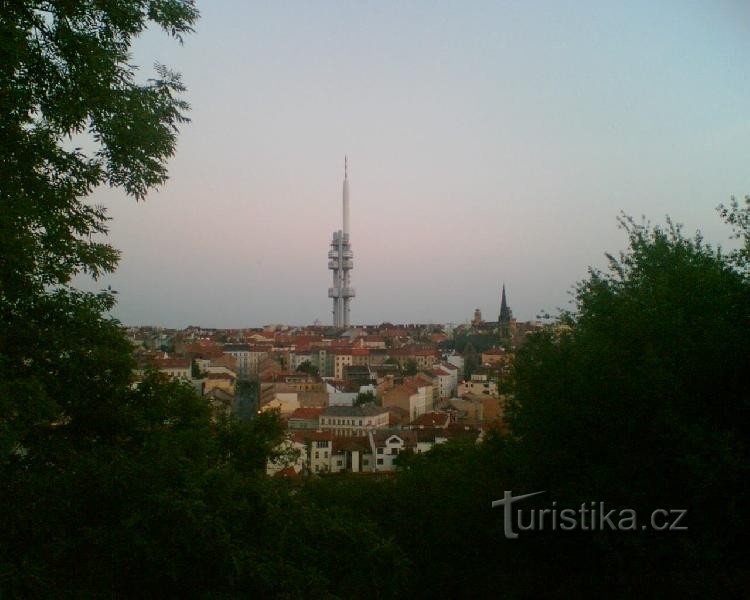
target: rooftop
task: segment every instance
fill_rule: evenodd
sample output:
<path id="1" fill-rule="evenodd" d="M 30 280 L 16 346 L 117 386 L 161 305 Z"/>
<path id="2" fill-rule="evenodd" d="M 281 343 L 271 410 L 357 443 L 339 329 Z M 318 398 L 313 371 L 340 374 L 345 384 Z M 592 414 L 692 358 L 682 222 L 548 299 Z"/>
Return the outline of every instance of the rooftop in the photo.
<path id="1" fill-rule="evenodd" d="M 322 411 L 321 416 L 330 417 L 359 417 L 372 416 L 387 413 L 389 409 L 369 404 L 356 406 L 329 406 Z"/>

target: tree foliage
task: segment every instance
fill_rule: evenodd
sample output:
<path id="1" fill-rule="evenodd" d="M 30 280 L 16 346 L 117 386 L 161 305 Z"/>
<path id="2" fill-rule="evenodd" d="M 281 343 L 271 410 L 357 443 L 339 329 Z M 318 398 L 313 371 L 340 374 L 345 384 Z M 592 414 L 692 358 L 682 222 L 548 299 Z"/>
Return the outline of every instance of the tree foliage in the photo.
<path id="1" fill-rule="evenodd" d="M 687 508 L 690 531 L 671 535 L 594 535 L 586 549 L 604 569 L 619 564 L 616 574 L 634 593 L 647 575 L 653 589 L 736 593 L 742 571 L 739 552 L 741 535 L 747 531 L 747 519 L 740 507 L 746 502 L 748 410 L 747 358 L 750 354 L 750 288 L 746 265 L 706 244 L 700 235 L 689 238 L 670 220 L 664 228 L 623 217 L 620 222 L 628 237 L 629 249 L 618 256 L 609 256 L 609 271 L 594 271 L 575 288 L 576 310 L 562 316 L 560 324 L 534 336 L 518 353 L 514 374 L 515 398 L 510 420 L 527 487 L 547 490 L 559 503 L 574 506 L 591 499 L 636 509 L 643 515 L 656 508 Z M 744 221 L 747 236 L 746 215 L 735 205 L 736 224 Z M 548 560 L 560 548 L 552 543 Z"/>
<path id="2" fill-rule="evenodd" d="M 414 359 L 410 358 L 405 361 L 402 371 L 404 375 L 408 376 L 412 376 L 416 375 L 418 371 L 418 367 L 417 363 Z"/>
<path id="3" fill-rule="evenodd" d="M 117 187 L 138 201 L 167 178 L 166 162 L 175 150 L 178 126 L 188 121 L 180 76 L 157 64 L 154 78 L 140 81 L 130 58 L 131 43 L 146 27 L 156 25 L 178 40 L 191 31 L 198 14 L 191 0 L 156 0 L 125 2 L 4 2 L 0 16 L 0 318 L 0 597 L 49 597 L 245 595 L 264 597 L 365 596 L 375 583 L 390 585 L 399 553 L 377 535 L 372 523 L 299 501 L 292 486 L 265 478 L 266 460 L 275 455 L 283 430 L 276 415 L 266 414 L 242 421 L 212 415 L 208 403 L 189 386 L 150 372 L 134 387 L 132 350 L 117 321 L 105 316 L 114 304 L 113 292 L 87 293 L 71 287 L 71 279 L 80 272 L 96 277 L 115 269 L 119 252 L 101 240 L 107 229 L 107 212 L 87 199 L 99 185 Z M 346 552 L 362 567 L 341 578 L 337 552 Z M 329 543 L 328 552 L 318 553 L 321 538 Z"/>
<path id="4" fill-rule="evenodd" d="M 178 75 L 159 65 L 154 79 L 138 83 L 134 66 L 130 64 L 129 49 L 133 40 L 151 21 L 179 38 L 190 29 L 198 15 L 191 0 L 129 3 L 61 2 L 4 3 L 0 21 L 0 145 L 3 149 L 0 176 L 0 380 L 6 388 L 1 402 L 3 427 L 12 437 L 3 439 L 2 446 L 20 443 L 29 424 L 83 421 L 100 398 L 117 396 L 107 390 L 125 383 L 132 365 L 115 323 L 100 316 L 114 304 L 112 292 L 83 293 L 68 286 L 74 274 L 87 273 L 95 277 L 114 269 L 119 254 L 96 237 L 107 232 L 105 209 L 85 200 L 99 184 L 120 187 L 139 200 L 149 189 L 166 181 L 166 161 L 174 152 L 178 125 L 185 122 L 186 103 L 178 97 L 183 88 Z M 76 381 L 72 374 L 85 373 Z"/>
<path id="5" fill-rule="evenodd" d="M 312 375 L 317 376 L 319 372 L 318 368 L 314 365 L 308 360 L 305 360 L 297 366 L 296 371 L 302 373 L 306 373 Z"/>

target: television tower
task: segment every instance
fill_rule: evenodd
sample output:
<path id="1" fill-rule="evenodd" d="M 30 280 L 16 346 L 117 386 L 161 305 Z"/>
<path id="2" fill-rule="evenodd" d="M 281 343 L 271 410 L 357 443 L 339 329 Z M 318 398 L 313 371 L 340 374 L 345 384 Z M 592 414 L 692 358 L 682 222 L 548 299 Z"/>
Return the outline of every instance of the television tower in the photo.
<path id="1" fill-rule="evenodd" d="M 328 296 L 333 299 L 333 327 L 344 328 L 350 325 L 350 301 L 355 295 L 355 291 L 350 284 L 350 273 L 353 268 L 353 255 L 349 239 L 349 202 L 348 169 L 347 158 L 345 157 L 343 189 L 343 230 L 333 231 L 332 240 L 328 254 L 328 267 L 333 273 L 333 287 L 328 288 Z"/>

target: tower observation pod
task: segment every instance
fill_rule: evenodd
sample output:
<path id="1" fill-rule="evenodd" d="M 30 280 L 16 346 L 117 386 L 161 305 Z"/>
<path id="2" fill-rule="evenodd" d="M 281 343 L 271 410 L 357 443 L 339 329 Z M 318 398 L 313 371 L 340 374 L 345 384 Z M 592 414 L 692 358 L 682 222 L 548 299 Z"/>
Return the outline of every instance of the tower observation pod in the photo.
<path id="1" fill-rule="evenodd" d="M 350 243 L 349 224 L 349 201 L 348 168 L 347 158 L 345 156 L 345 169 L 343 185 L 343 229 L 333 232 L 328 257 L 328 268 L 333 271 L 332 286 L 328 290 L 328 295 L 333 301 L 333 327 L 344 328 L 350 326 L 350 301 L 356 295 L 350 280 L 353 267 L 353 254 Z"/>

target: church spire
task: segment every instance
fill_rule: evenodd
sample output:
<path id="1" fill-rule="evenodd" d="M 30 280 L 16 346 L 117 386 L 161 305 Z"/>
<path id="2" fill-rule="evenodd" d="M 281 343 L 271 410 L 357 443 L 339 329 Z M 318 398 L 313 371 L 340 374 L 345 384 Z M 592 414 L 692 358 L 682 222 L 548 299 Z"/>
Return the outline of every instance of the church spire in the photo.
<path id="1" fill-rule="evenodd" d="M 511 329 L 512 311 L 508 305 L 506 296 L 505 285 L 502 285 L 501 301 L 500 314 L 498 319 L 499 331 L 501 341 L 504 345 L 510 342 L 511 334 Z"/>
<path id="2" fill-rule="evenodd" d="M 501 302 L 500 313 L 499 318 L 499 322 L 504 323 L 508 323 L 512 318 L 512 312 L 508 305 L 506 295 L 505 284 L 502 285 Z"/>

